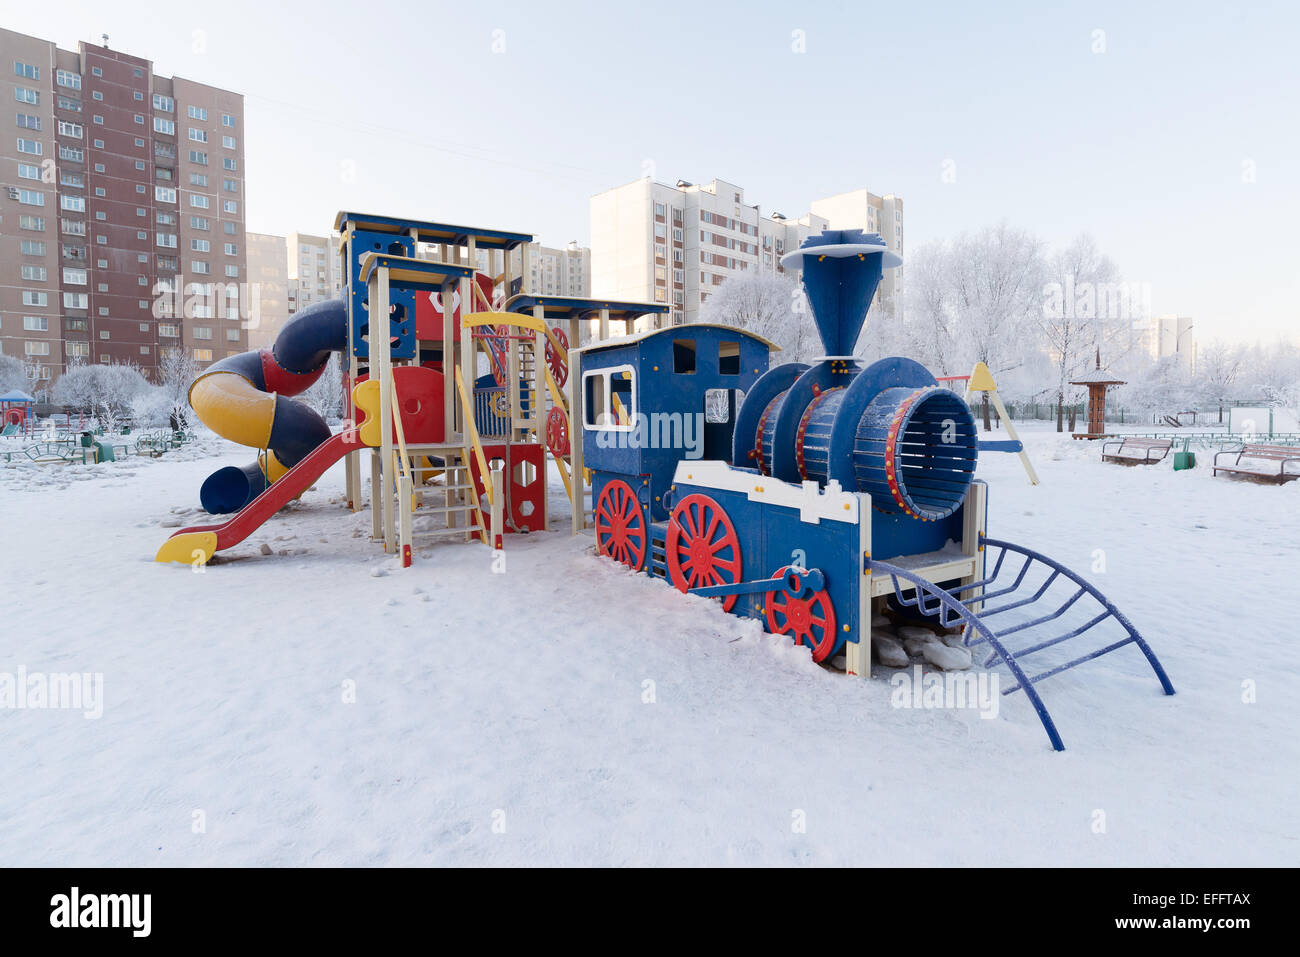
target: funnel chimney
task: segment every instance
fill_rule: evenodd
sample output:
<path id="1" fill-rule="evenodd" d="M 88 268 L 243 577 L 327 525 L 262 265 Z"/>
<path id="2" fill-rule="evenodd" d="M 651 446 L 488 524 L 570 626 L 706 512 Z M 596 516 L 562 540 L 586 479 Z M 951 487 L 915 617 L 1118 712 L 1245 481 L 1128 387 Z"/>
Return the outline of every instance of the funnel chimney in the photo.
<path id="1" fill-rule="evenodd" d="M 802 280 L 815 323 L 827 357 L 846 358 L 851 356 L 871 302 L 885 269 L 902 265 L 901 257 L 889 250 L 880 234 L 852 230 L 825 230 L 804 240 L 799 249 L 782 257 L 782 265 L 802 267 Z"/>

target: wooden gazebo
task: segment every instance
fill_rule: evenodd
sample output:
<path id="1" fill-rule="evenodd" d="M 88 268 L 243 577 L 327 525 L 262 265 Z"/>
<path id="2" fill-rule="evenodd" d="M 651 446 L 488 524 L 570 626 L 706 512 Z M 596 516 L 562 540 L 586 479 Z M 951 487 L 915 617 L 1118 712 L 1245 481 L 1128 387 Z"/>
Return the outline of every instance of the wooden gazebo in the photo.
<path id="1" fill-rule="evenodd" d="M 1086 433 L 1075 432 L 1073 437 L 1091 439 L 1105 437 L 1105 406 L 1107 389 L 1112 386 L 1123 385 L 1127 383 L 1101 368 L 1098 349 L 1095 369 L 1091 370 L 1069 384 L 1074 385 L 1084 385 L 1088 387 L 1089 398 L 1088 403 L 1088 429 Z"/>

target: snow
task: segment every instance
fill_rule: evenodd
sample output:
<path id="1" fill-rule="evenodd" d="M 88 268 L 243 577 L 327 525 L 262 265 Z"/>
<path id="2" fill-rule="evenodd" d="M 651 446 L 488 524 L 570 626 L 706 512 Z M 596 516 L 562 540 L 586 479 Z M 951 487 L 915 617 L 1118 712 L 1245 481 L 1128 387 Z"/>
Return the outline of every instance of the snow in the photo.
<path id="1" fill-rule="evenodd" d="M 1179 692 L 1167 698 L 1136 648 L 1126 648 L 1039 685 L 1069 750 L 1055 754 L 1023 694 L 1006 697 L 993 720 L 973 709 L 893 707 L 890 669 L 877 664 L 869 682 L 814 665 L 806 648 L 593 555 L 591 539 L 568 535 L 562 490 L 553 482 L 553 532 L 508 538 L 506 573 L 497 574 L 485 547 L 448 542 L 417 550 L 415 567 L 404 570 L 369 540 L 369 515 L 343 509 L 341 467 L 216 564 L 200 571 L 151 561 L 174 521 L 196 522 L 198 484 L 216 466 L 249 461 L 248 451 L 209 437 L 163 456 L 90 466 L 0 466 L 0 580 L 6 584 L 0 671 L 102 673 L 104 715 L 95 721 L 74 710 L 0 709 L 0 865 L 739 864 L 1296 865 L 1300 816 L 1293 798 L 1300 706 L 1295 631 L 1287 614 L 1300 572 L 1300 481 L 1280 488 L 1209 475 L 1204 454 L 1196 470 L 1101 465 L 1099 444 L 1074 441 L 1030 424 L 1021 429 L 1043 483 L 1030 488 L 1016 455 L 985 454 L 979 472 L 990 484 L 990 533 L 1041 550 L 1090 577 L 1144 631 Z"/>

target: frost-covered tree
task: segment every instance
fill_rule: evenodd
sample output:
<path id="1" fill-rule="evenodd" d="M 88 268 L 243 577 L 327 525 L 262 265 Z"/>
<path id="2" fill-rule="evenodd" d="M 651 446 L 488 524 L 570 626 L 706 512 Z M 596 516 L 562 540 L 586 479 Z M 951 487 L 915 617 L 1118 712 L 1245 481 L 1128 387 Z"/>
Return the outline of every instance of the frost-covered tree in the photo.
<path id="1" fill-rule="evenodd" d="M 147 381 L 136 366 L 129 364 L 81 365 L 71 367 L 60 377 L 53 390 L 54 399 L 61 404 L 96 417 L 105 431 L 114 431 L 122 421 L 130 420 L 132 401 L 149 389 Z"/>
<path id="2" fill-rule="evenodd" d="M 1198 350 L 1194 387 L 1199 399 L 1208 405 L 1217 406 L 1218 422 L 1222 423 L 1224 404 L 1234 398 L 1238 387 L 1238 380 L 1245 368 L 1247 352 L 1242 347 L 1217 339 Z"/>
<path id="3" fill-rule="evenodd" d="M 160 353 L 159 374 L 161 386 L 169 402 L 168 416 L 183 430 L 190 426 L 190 410 L 188 400 L 189 389 L 199 370 L 198 365 L 190 351 L 182 348 L 168 348 Z"/>
<path id="4" fill-rule="evenodd" d="M 820 354 L 822 350 L 801 286 L 791 277 L 784 275 L 765 275 L 751 271 L 729 277 L 712 293 L 702 309 L 702 321 L 738 327 L 771 340 L 783 349 L 781 361 L 806 361 Z"/>
<path id="5" fill-rule="evenodd" d="M 299 397 L 328 421 L 336 419 L 342 414 L 344 400 L 342 374 L 337 353 L 330 357 L 324 372 L 319 379 Z"/>
<path id="6" fill-rule="evenodd" d="M 25 391 L 25 376 L 23 362 L 15 357 L 6 355 L 0 355 L 0 392 L 15 390 Z"/>
<path id="7" fill-rule="evenodd" d="M 1003 223 L 947 242 L 930 243 L 915 250 L 908 261 L 906 344 L 912 355 L 940 375 L 965 374 L 978 362 L 984 362 L 996 378 L 1023 367 L 1042 347 L 1038 323 L 1045 266 L 1042 242 L 1028 232 Z"/>
<path id="8" fill-rule="evenodd" d="M 1119 279 L 1119 271 L 1114 262 L 1101 253 L 1091 236 L 1084 234 L 1049 258 L 1046 279 L 1042 291 L 1042 307 L 1036 320 L 1054 370 L 1053 388 L 1057 405 L 1057 432 L 1063 431 L 1062 411 L 1068 397 L 1072 405 L 1082 397 L 1082 390 L 1069 384 L 1095 364 L 1095 357 L 1100 355 L 1107 367 L 1126 354 L 1133 340 L 1131 333 L 1134 306 Z"/>

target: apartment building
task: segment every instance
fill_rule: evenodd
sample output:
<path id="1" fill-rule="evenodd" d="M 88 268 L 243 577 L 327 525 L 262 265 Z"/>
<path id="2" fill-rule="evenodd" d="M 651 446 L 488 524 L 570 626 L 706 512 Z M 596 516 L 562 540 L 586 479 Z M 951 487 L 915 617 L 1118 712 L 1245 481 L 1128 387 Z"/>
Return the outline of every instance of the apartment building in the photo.
<path id="1" fill-rule="evenodd" d="M 813 203 L 809 212 L 793 220 L 776 211 L 764 216 L 758 204 L 747 203 L 742 186 L 719 180 L 700 185 L 679 180 L 672 186 L 646 178 L 597 194 L 590 201 L 592 295 L 670 304 L 672 323 L 697 322 L 710 295 L 729 277 L 751 271 L 784 274 L 780 259 L 810 234 L 826 228 L 869 228 L 882 233 L 893 248 L 902 249 L 902 203 L 895 197 L 886 197 L 890 205 L 864 190 Z M 883 218 L 892 221 L 886 234 Z"/>
<path id="2" fill-rule="evenodd" d="M 1171 356 L 1177 356 L 1189 375 L 1195 375 L 1197 356 L 1197 343 L 1193 336 L 1194 323 L 1191 318 L 1172 315 L 1153 316 L 1148 322 L 1145 331 L 1145 346 L 1152 359 L 1158 360 Z"/>
<path id="3" fill-rule="evenodd" d="M 155 379 L 161 349 L 186 348 L 203 364 L 247 347 L 241 320 L 241 291 L 245 278 L 243 95 L 180 78 L 155 75 L 149 60 L 83 42 L 74 53 L 35 37 L 0 29 L 0 99 L 14 107 L 14 129 L 0 141 L 0 257 L 0 351 L 38 360 L 44 379 L 53 380 L 71 363 L 131 362 Z"/>
<path id="4" fill-rule="evenodd" d="M 287 267 L 288 289 L 288 313 L 293 314 L 311 303 L 341 297 L 343 280 L 338 252 L 339 237 L 333 234 L 322 236 L 293 232 L 287 238 L 288 260 Z"/>
<path id="5" fill-rule="evenodd" d="M 250 302 L 253 306 L 247 323 L 249 349 L 270 348 L 289 314 L 288 246 L 287 237 L 249 232 L 247 236 L 247 258 Z"/>
<path id="6" fill-rule="evenodd" d="M 589 248 L 580 246 L 576 241 L 571 241 L 563 249 L 544 246 L 538 243 L 530 244 L 529 256 L 530 266 L 530 290 L 533 294 L 547 296 L 587 298 L 591 296 L 591 252 Z M 520 249 L 512 252 L 512 275 L 519 276 L 521 269 Z"/>
<path id="7" fill-rule="evenodd" d="M 834 229 L 857 229 L 880 234 L 890 249 L 904 259 L 904 265 L 885 270 L 872 307 L 882 306 L 901 318 L 903 306 L 903 286 L 906 263 L 903 242 L 903 203 L 902 198 L 891 194 L 878 196 L 864 188 L 813 201 L 810 205 L 811 212 L 829 221 Z"/>

